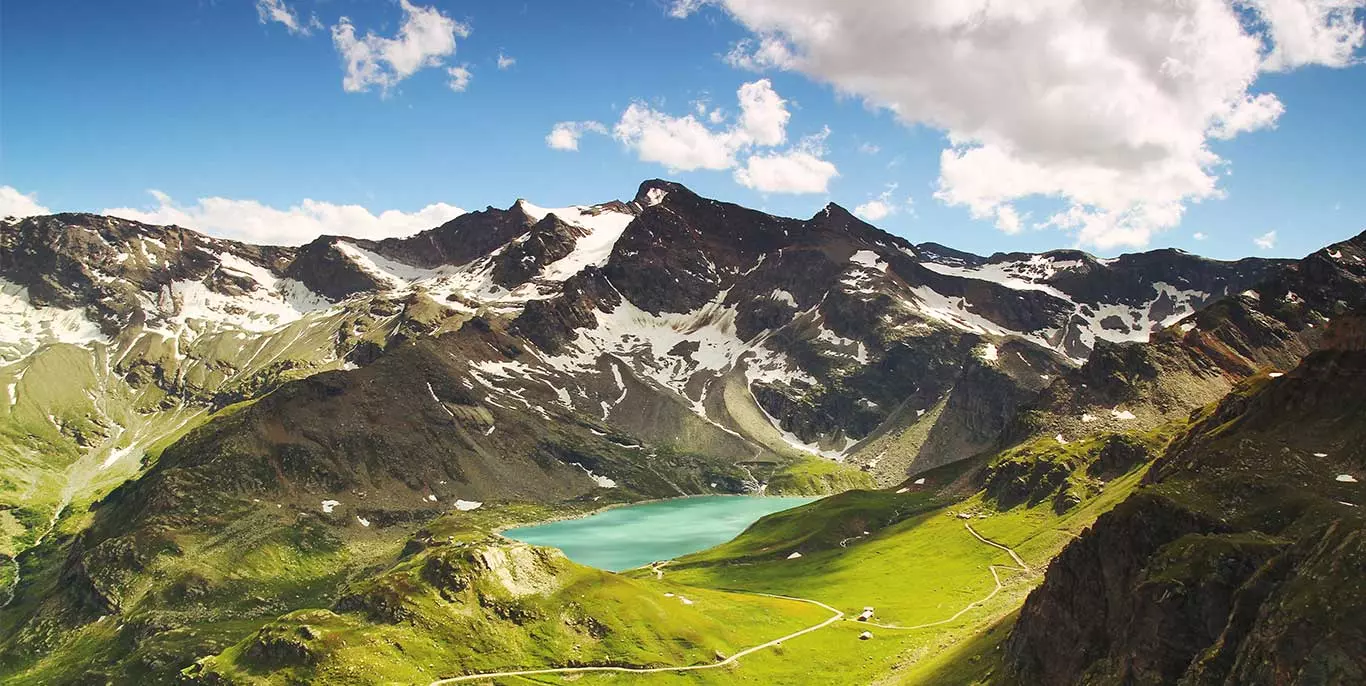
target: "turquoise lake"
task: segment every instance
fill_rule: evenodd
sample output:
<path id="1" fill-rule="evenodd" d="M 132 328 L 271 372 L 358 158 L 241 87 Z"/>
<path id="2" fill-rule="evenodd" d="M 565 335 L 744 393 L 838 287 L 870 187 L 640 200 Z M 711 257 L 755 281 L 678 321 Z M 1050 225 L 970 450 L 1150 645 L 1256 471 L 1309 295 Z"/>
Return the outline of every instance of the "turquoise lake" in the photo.
<path id="1" fill-rule="evenodd" d="M 632 505 L 606 510 L 584 518 L 505 530 L 503 536 L 535 545 L 559 548 L 572 560 L 581 564 L 611 571 L 621 571 L 703 550 L 730 540 L 763 516 L 811 502 L 817 498 L 794 497 L 698 496 Z"/>

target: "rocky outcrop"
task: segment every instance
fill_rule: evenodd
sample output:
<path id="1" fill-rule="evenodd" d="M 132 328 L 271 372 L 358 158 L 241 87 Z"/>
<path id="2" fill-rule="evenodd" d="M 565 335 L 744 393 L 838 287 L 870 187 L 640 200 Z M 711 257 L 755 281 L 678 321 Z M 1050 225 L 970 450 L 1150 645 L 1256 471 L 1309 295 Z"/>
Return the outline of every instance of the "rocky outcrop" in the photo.
<path id="1" fill-rule="evenodd" d="M 1349 345 L 1310 354 L 1299 367 L 1277 378 L 1258 377 L 1237 388 L 1217 406 L 1199 414 L 1193 427 L 1173 443 L 1148 473 L 1145 486 L 1101 520 L 1053 561 L 1041 586 L 1029 596 L 1006 648 L 1007 682 L 1026 684 L 1118 683 L 1358 683 L 1366 674 L 1366 602 L 1359 585 L 1366 576 L 1366 519 L 1359 514 L 1362 497 L 1356 476 L 1366 468 L 1366 396 L 1366 353 Z M 1352 340 L 1358 317 L 1342 317 L 1346 333 L 1328 335 L 1327 340 Z"/>

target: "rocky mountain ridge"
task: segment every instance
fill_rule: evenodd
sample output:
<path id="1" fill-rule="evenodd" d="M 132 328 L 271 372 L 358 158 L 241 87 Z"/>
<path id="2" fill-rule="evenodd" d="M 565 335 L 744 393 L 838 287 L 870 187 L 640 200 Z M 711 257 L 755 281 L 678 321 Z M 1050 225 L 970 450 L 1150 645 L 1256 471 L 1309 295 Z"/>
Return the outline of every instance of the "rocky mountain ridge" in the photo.
<path id="1" fill-rule="evenodd" d="M 0 403 L 0 449 L 12 457 L 0 472 L 0 531 L 8 532 L 16 607 L 0 616 L 12 638 L 0 648 L 0 666 L 25 664 L 79 632 L 112 633 L 137 652 L 106 658 L 128 674 L 172 675 L 191 657 L 224 649 L 211 635 L 182 640 L 172 629 L 275 617 L 306 602 L 332 603 L 343 572 L 361 580 L 386 558 L 377 541 L 397 539 L 444 513 L 459 515 L 489 502 L 598 504 L 697 493 L 816 492 L 905 483 L 940 465 L 1022 444 L 1065 447 L 1100 432 L 1143 431 L 1168 425 L 1268 369 L 1289 370 L 1307 353 L 1360 338 L 1343 315 L 1366 299 L 1365 235 L 1297 261 L 1215 262 L 1169 250 L 1102 260 L 1074 251 L 980 257 L 888 235 L 833 204 L 807 220 L 776 217 L 697 196 L 680 185 L 650 180 L 631 201 L 551 210 L 522 202 L 471 214 L 407 239 L 372 242 L 325 236 L 301 248 L 253 247 L 165 227 L 80 215 L 33 218 L 0 225 L 0 268 L 7 318 L 0 376 L 9 404 Z M 1048 498 L 1065 510 L 1076 492 L 1151 459 L 1149 441 L 1107 440 L 1086 484 L 1022 460 L 988 465 L 978 486 L 1001 507 Z M 1077 588 L 1048 581 L 1011 640 L 1011 670 L 1022 679 L 1069 677 L 1030 671 L 1041 651 L 1038 631 L 1061 612 L 1048 598 Z M 246 586 L 292 575 L 308 579 L 239 604 Z M 1077 621 L 1078 641 L 1095 641 L 1096 627 Z M 250 572 L 234 572 L 239 557 L 252 560 Z"/>
<path id="2" fill-rule="evenodd" d="M 410 238 L 373 241 L 324 236 L 300 248 L 260 247 L 111 218 L 68 214 L 6 222 L 0 231 L 0 274 L 8 302 L 0 379 L 8 383 L 16 451 L 64 455 L 47 466 L 54 481 L 72 470 L 110 472 L 94 482 L 111 484 L 137 471 L 145 449 L 187 423 L 136 431 L 132 427 L 168 410 L 197 417 L 317 372 L 370 364 L 396 343 L 459 331 L 468 320 L 484 321 L 520 340 L 515 354 L 468 360 L 468 383 L 487 388 L 493 402 L 541 416 L 549 410 L 526 394 L 547 395 L 564 411 L 589 416 L 642 442 L 684 451 L 719 451 L 725 459 L 767 463 L 812 456 L 855 464 L 883 483 L 990 446 L 1013 411 L 1101 342 L 1142 339 L 1219 295 L 1246 287 L 1282 263 L 1258 259 L 1223 264 L 1168 250 L 1101 261 L 1076 251 L 979 257 L 892 237 L 832 204 L 808 220 L 781 218 L 700 197 L 676 183 L 648 180 L 631 201 L 548 210 L 520 200 L 509 208 L 472 212 Z M 45 399 L 37 362 L 58 354 L 89 359 L 90 375 L 72 399 Z"/>

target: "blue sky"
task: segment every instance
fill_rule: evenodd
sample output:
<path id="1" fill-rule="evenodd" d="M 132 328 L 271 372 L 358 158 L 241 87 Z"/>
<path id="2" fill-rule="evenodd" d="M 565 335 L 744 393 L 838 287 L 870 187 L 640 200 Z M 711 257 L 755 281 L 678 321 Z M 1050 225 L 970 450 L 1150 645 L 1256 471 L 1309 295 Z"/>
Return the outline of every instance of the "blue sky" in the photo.
<path id="1" fill-rule="evenodd" d="M 1110 98 L 1105 73 L 1074 69 L 1057 83 L 1015 69 L 1026 61 L 991 43 L 970 63 L 930 52 L 904 53 L 906 41 L 933 51 L 934 37 L 880 44 L 899 36 L 839 15 L 841 3 L 799 0 L 766 14 L 759 2 L 415 0 L 410 6 L 386 0 L 136 0 L 114 3 L 48 0 L 0 6 L 0 181 L 10 201 L 55 211 L 124 209 L 133 218 L 172 221 L 244 239 L 302 242 L 318 231 L 400 233 L 429 225 L 456 208 L 504 207 L 520 196 L 550 207 L 629 197 L 644 178 L 671 177 L 706 195 L 786 215 L 810 216 L 830 200 L 877 218 L 872 223 L 915 241 L 936 241 L 978 253 L 1080 246 L 1102 255 L 1170 245 L 1217 257 L 1301 255 L 1366 229 L 1366 141 L 1359 120 L 1366 103 L 1366 73 L 1357 34 L 1291 36 L 1266 17 L 1257 58 L 1221 44 L 1177 57 L 1199 66 L 1210 54 L 1231 55 L 1227 72 L 1200 77 L 1223 91 L 1166 97 L 1150 108 L 1173 116 L 1114 115 L 1114 108 L 1071 122 L 1036 122 L 1025 116 L 1042 99 L 1078 91 L 1086 104 Z M 402 46 L 418 63 L 410 70 L 379 59 L 367 88 L 346 90 L 346 50 L 388 45 L 414 17 L 451 34 L 454 51 L 425 54 L 433 44 Z M 598 122 L 570 150 L 552 149 L 546 137 L 559 122 Z M 810 31 L 806 15 L 844 20 L 836 46 Z M 889 4 L 887 23 L 912 34 L 932 22 Z M 742 122 L 737 89 L 762 82 L 763 99 Z M 1136 173 L 1126 154 L 1135 150 L 1179 173 Z M 1362 21 L 1359 1 L 1339 0 L 1338 25 Z M 1035 20 L 1008 42 L 1031 58 L 1029 31 L 1049 32 Z M 1206 113 L 1263 94 L 1275 94 L 1236 115 Z M 972 161 L 951 174 L 942 159 L 946 150 Z M 469 69 L 464 91 L 452 90 L 450 68 Z M 1119 59 L 1110 48 L 1087 46 L 1097 64 Z M 1188 183 L 1191 169 L 1203 169 L 1217 188 Z M 1005 163 L 968 153 L 1000 148 Z M 1070 205 L 1083 217 L 1069 225 L 1060 219 Z M 744 49 L 781 47 L 766 60 Z M 355 40 L 337 37 L 344 16 Z M 633 102 L 638 126 L 623 129 Z M 987 16 L 972 26 L 1016 19 Z"/>

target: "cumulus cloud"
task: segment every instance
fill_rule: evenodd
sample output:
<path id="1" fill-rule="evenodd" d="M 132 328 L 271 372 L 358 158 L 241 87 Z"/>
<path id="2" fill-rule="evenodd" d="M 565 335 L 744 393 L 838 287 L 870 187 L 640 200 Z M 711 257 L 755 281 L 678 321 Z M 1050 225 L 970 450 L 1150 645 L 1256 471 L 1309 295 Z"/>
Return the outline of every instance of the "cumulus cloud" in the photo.
<path id="1" fill-rule="evenodd" d="M 497 57 L 497 68 L 500 70 L 506 70 L 516 65 L 517 59 L 500 51 Z"/>
<path id="2" fill-rule="evenodd" d="M 1243 0 L 1254 8 L 1264 23 L 1267 38 L 1271 48 L 1264 65 L 1269 71 L 1283 71 L 1314 64 L 1336 67 L 1347 66 L 1355 61 L 1354 55 L 1366 42 L 1366 28 L 1357 17 L 1357 11 L 1366 8 L 1366 0 Z"/>
<path id="3" fill-rule="evenodd" d="M 786 107 L 786 102 L 774 90 L 768 78 L 750 83 L 745 83 L 739 88 L 737 95 L 741 110 L 738 134 L 742 134 L 744 142 L 770 147 L 782 144 L 786 138 L 786 126 L 791 116 Z"/>
<path id="4" fill-rule="evenodd" d="M 565 151 L 577 151 L 581 136 L 585 133 L 591 132 L 606 135 L 608 131 L 604 125 L 596 121 L 566 121 L 556 123 L 545 139 L 547 144 L 551 149 Z"/>
<path id="5" fill-rule="evenodd" d="M 772 69 L 785 70 L 794 67 L 795 59 L 785 42 L 772 36 L 766 36 L 756 40 L 744 39 L 736 43 L 724 57 L 725 62 L 735 68 L 758 72 Z"/>
<path id="6" fill-rule="evenodd" d="M 108 208 L 101 213 L 151 224 L 174 224 L 216 236 L 260 244 L 300 245 L 322 235 L 340 235 L 371 239 L 410 235 L 439 225 L 463 213 L 463 209 L 444 203 L 433 204 L 411 213 L 391 209 L 376 215 L 360 205 L 340 205 L 308 199 L 286 209 L 277 209 L 253 200 L 241 200 L 216 197 L 201 198 L 189 205 L 180 205 L 164 192 L 151 190 L 155 204 L 145 208 Z M 6 194 L 0 188 L 0 199 Z"/>
<path id="7" fill-rule="evenodd" d="M 1271 250 L 1277 245 L 1277 231 L 1273 230 L 1253 239 L 1254 244 L 1259 248 L 1263 250 Z"/>
<path id="8" fill-rule="evenodd" d="M 472 73 L 467 65 L 454 66 L 446 69 L 449 79 L 448 85 L 454 92 L 464 92 L 468 87 L 472 78 Z"/>
<path id="9" fill-rule="evenodd" d="M 301 22 L 297 11 L 288 5 L 282 0 L 257 0 L 256 7 L 260 23 L 267 24 L 273 22 L 282 24 L 290 34 L 307 36 L 311 34 L 311 30 L 317 23 L 316 18 L 307 23 Z"/>
<path id="10" fill-rule="evenodd" d="M 52 214 L 48 208 L 38 203 L 36 194 L 25 194 L 10 186 L 0 186 L 0 218 L 11 217 L 21 218 L 25 217 Z"/>
<path id="11" fill-rule="evenodd" d="M 1195 232 L 1192 236 L 1193 239 L 1197 241 L 1203 241 L 1207 239 L 1207 234 L 1200 232 Z"/>
<path id="12" fill-rule="evenodd" d="M 1217 178 L 1228 163 L 1210 148 L 1210 141 L 1273 127 L 1285 108 L 1274 94 L 1252 92 L 1260 74 L 1312 64 L 1342 66 L 1352 63 L 1365 38 L 1360 11 L 1366 0 L 1133 0 L 904 1 L 787 0 L 685 0 L 672 6 L 674 16 L 686 16 L 705 3 L 719 5 L 754 35 L 736 46 L 726 61 L 744 68 L 774 67 L 795 70 L 892 113 L 908 125 L 927 125 L 946 131 L 950 142 L 942 154 L 937 198 L 1010 231 L 1020 231 L 1027 220 L 1015 207 L 1021 199 L 1042 197 L 1057 207 L 1033 226 L 1059 228 L 1075 235 L 1078 243 L 1104 249 L 1148 244 L 1154 234 L 1178 225 L 1189 203 L 1221 196 Z"/>
<path id="13" fill-rule="evenodd" d="M 875 222 L 897 213 L 899 209 L 891 197 L 897 189 L 899 184 L 889 183 L 883 192 L 874 198 L 855 207 L 854 214 L 870 222 Z M 909 212 L 912 202 L 908 197 L 906 205 Z"/>
<path id="14" fill-rule="evenodd" d="M 672 171 L 691 171 L 699 169 L 723 170 L 735 166 L 733 135 L 725 132 L 714 132 L 691 114 L 681 117 L 675 117 L 658 111 L 643 103 L 637 102 L 628 106 L 613 130 L 613 135 L 630 149 L 634 150 L 642 161 L 661 163 Z"/>
<path id="15" fill-rule="evenodd" d="M 784 152 L 756 154 L 748 157 L 745 166 L 733 172 L 735 180 L 742 185 L 761 192 L 802 194 L 827 192 L 829 180 L 838 175 L 835 165 L 809 152 L 797 149 Z"/>
<path id="16" fill-rule="evenodd" d="M 708 111 L 706 102 L 694 103 L 693 112 L 683 116 L 673 116 L 641 102 L 631 103 L 613 129 L 613 135 L 644 161 L 661 163 L 671 171 L 718 170 L 735 169 L 734 178 L 738 183 L 763 192 L 792 193 L 825 192 L 830 179 L 838 175 L 835 165 L 824 159 L 824 134 L 808 137 L 786 151 L 773 150 L 787 141 L 786 128 L 791 116 L 786 103 L 774 90 L 769 80 L 763 79 L 741 85 L 737 92 L 739 114 L 728 128 L 711 128 L 725 123 L 726 117 L 719 108 Z M 747 155 L 742 165 L 739 160 L 741 154 Z"/>
<path id="17" fill-rule="evenodd" d="M 333 44 L 345 63 L 344 89 L 348 92 L 366 92 L 374 85 L 385 94 L 395 85 L 422 69 L 441 66 L 445 59 L 456 52 L 456 38 L 466 38 L 470 32 L 470 27 L 452 19 L 434 7 L 425 7 L 412 4 L 409 0 L 399 0 L 404 18 L 397 35 L 391 38 L 368 32 L 359 38 L 350 19 L 343 16 L 332 28 Z M 451 72 L 453 88 L 459 82 Z M 468 69 L 464 82 L 468 83 Z"/>

